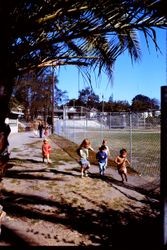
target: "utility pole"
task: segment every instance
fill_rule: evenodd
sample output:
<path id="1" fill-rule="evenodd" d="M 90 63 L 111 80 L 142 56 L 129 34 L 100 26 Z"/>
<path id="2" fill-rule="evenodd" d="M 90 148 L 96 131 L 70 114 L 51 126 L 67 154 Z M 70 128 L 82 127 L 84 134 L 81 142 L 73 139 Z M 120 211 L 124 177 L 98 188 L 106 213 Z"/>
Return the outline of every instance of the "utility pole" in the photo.
<path id="1" fill-rule="evenodd" d="M 51 97 L 52 109 L 51 113 L 52 113 L 51 117 L 52 123 L 52 135 L 54 132 L 54 105 L 55 107 L 54 102 L 54 89 L 55 85 L 54 80 L 55 82 L 54 71 L 54 67 L 52 64 L 52 86 Z"/>
<path id="2" fill-rule="evenodd" d="M 102 93 L 102 115 L 104 112 L 104 95 Z"/>

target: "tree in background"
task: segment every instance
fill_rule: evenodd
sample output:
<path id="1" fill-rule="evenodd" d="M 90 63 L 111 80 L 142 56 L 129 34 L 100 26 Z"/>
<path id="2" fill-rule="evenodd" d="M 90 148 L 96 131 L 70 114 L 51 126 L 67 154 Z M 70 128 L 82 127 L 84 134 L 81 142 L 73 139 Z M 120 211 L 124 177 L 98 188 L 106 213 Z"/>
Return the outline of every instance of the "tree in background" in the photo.
<path id="1" fill-rule="evenodd" d="M 71 99 L 64 105 L 76 107 L 83 106 L 84 106 L 84 103 L 79 99 L 77 99 L 73 98 L 75 99 Z"/>
<path id="2" fill-rule="evenodd" d="M 131 110 L 137 112 L 152 110 L 153 112 L 153 110 L 157 110 L 159 109 L 158 100 L 154 99 L 156 98 L 151 99 L 148 97 L 144 95 L 138 94 L 140 95 L 136 95 L 132 100 Z"/>
<path id="3" fill-rule="evenodd" d="M 155 27 L 166 27 L 166 2 L 163 0 L 155 1 L 151 0 L 143 1 L 124 1 L 118 0 L 108 1 L 94 0 L 90 1 L 82 0 L 60 0 L 62 1 L 43 0 L 39 2 L 35 1 L 22 1 L 18 2 L 8 0 L 0 2 L 0 30 L 1 34 L 0 49 L 1 64 L 0 71 L 0 106 L 1 122 L 3 122 L 8 112 L 8 105 L 13 89 L 15 78 L 26 71 L 32 69 L 39 69 L 38 66 L 46 66 L 46 64 L 62 65 L 69 64 L 80 66 L 91 65 L 93 69 L 98 68 L 100 73 L 103 68 L 111 77 L 114 63 L 117 57 L 127 49 L 132 59 L 136 59 L 140 57 L 140 51 L 139 42 L 137 36 L 137 30 L 143 31 L 146 41 L 149 47 L 148 38 L 151 38 L 157 48 Z"/>
<path id="4" fill-rule="evenodd" d="M 86 87 L 86 88 L 81 90 L 80 92 L 79 90 L 79 94 L 78 101 L 79 99 L 82 104 L 83 102 L 83 105 L 90 109 L 91 108 L 96 107 L 99 102 L 99 96 L 95 94 L 92 88 L 90 87 Z"/>
<path id="5" fill-rule="evenodd" d="M 117 0 L 113 1 L 103 0 L 68 0 L 54 1 L 50 0 L 32 1 L 16 1 L 6 0 L 0 2 L 0 31 L 1 35 L 0 44 L 0 57 L 1 61 L 0 74 L 0 132 L 3 133 L 4 121 L 9 111 L 9 103 L 13 90 L 15 79 L 31 69 L 39 73 L 45 65 L 66 65 L 89 66 L 94 69 L 99 68 L 99 73 L 103 70 L 111 77 L 115 61 L 118 56 L 127 49 L 133 61 L 140 57 L 140 49 L 137 34 L 138 30 L 142 31 L 146 39 L 147 44 L 149 45 L 148 39 L 151 38 L 157 48 L 155 27 L 166 28 L 166 0 L 131 1 L 127 0 Z M 0 153 L 4 151 L 3 146 Z"/>
<path id="6" fill-rule="evenodd" d="M 43 73 L 38 76 L 32 72 L 24 75 L 19 79 L 17 81 L 14 87 L 11 101 L 10 103 L 11 109 L 16 108 L 17 108 L 16 103 L 19 107 L 21 105 L 24 112 L 26 121 L 32 120 L 36 118 L 37 118 L 40 114 L 46 122 L 47 116 L 51 116 L 52 110 L 52 89 L 53 79 L 51 74 L 50 71 L 44 71 Z M 56 106 L 60 105 L 68 100 L 67 91 L 62 91 L 62 90 L 58 88 L 58 81 L 57 77 L 54 77 L 54 106 Z"/>
<path id="7" fill-rule="evenodd" d="M 55 87 L 55 102 L 54 100 L 55 106 L 60 107 L 68 102 L 69 100 L 68 94 L 66 90 L 64 91 L 61 90 L 61 88 L 60 90 L 56 84 Z"/>

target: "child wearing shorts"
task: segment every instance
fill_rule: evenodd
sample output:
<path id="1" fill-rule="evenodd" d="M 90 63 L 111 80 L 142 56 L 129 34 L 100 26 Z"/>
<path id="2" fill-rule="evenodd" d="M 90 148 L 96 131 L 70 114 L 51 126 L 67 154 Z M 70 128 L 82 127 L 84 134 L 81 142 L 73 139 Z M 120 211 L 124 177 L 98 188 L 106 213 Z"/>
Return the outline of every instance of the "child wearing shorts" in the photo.
<path id="1" fill-rule="evenodd" d="M 85 177 L 83 176 L 88 176 L 88 173 L 87 172 L 90 167 L 90 163 L 88 159 L 89 155 L 89 150 L 90 150 L 94 151 L 89 140 L 88 139 L 84 139 L 78 149 L 80 158 L 80 161 L 79 161 L 81 168 L 81 178 Z"/>

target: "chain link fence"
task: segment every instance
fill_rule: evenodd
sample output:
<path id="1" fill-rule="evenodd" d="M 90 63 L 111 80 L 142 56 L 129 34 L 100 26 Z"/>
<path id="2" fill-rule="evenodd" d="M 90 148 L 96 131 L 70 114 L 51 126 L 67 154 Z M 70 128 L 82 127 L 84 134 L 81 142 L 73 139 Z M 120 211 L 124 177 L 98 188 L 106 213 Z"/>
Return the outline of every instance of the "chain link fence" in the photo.
<path id="1" fill-rule="evenodd" d="M 107 140 L 110 150 L 111 158 L 115 159 L 116 155 L 118 155 L 121 148 L 126 148 L 128 152 L 128 156 L 131 163 L 131 167 L 143 175 L 156 176 L 160 176 L 160 115 L 156 115 L 148 112 L 142 113 L 123 112 L 101 113 L 95 113 L 87 112 L 81 117 L 79 113 L 74 115 L 66 116 L 65 119 L 55 119 L 55 133 L 68 139 L 78 144 L 85 138 L 89 138 L 95 150 L 97 151 L 102 142 L 103 138 Z"/>

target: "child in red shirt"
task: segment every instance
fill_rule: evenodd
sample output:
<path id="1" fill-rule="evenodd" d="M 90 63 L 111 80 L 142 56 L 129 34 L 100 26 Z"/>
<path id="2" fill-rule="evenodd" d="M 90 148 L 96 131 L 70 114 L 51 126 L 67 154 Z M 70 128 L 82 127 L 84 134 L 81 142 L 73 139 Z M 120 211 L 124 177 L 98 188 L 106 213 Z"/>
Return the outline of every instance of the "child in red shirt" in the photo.
<path id="1" fill-rule="evenodd" d="M 42 151 L 43 161 L 43 163 L 45 159 L 47 159 L 47 163 L 51 163 L 50 156 L 51 148 L 50 144 L 49 144 L 47 139 L 45 138 L 43 141 L 42 147 Z"/>

